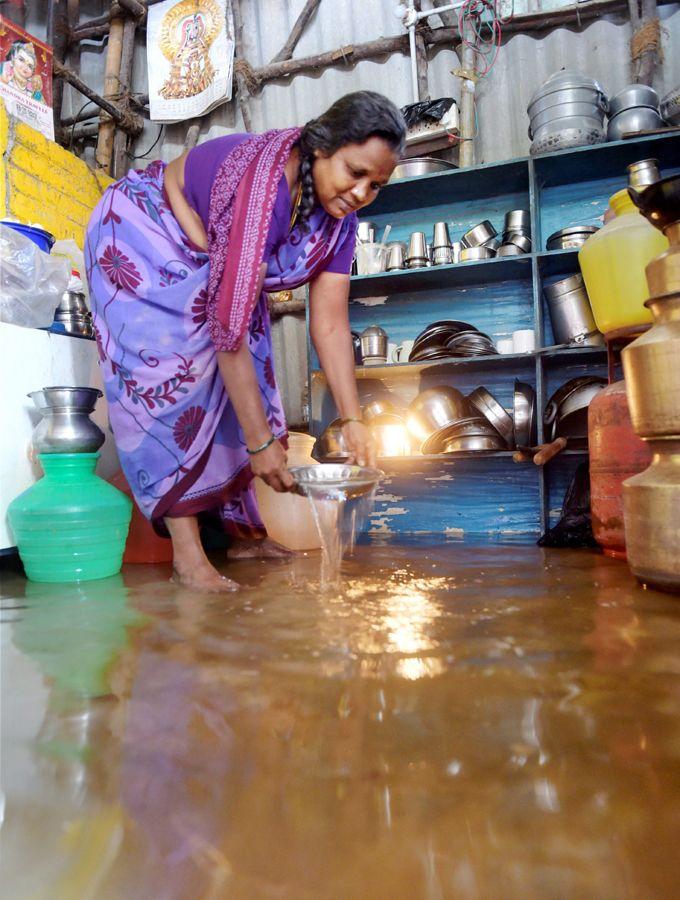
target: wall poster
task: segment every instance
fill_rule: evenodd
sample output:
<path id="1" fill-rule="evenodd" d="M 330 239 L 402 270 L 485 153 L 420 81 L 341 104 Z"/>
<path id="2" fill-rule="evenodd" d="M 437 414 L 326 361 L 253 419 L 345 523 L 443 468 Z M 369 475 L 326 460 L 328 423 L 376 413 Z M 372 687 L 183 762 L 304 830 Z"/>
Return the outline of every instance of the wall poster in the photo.
<path id="1" fill-rule="evenodd" d="M 54 125 L 52 103 L 52 48 L 31 35 L 9 20 L 0 15 L 0 93 L 10 114 L 34 128 L 50 140 L 54 140 Z"/>
<path id="2" fill-rule="evenodd" d="M 234 50 L 234 33 L 231 0 L 167 0 L 149 7 L 147 29 L 147 50 L 150 118 L 157 121 L 176 122 L 198 116 L 231 99 Z"/>

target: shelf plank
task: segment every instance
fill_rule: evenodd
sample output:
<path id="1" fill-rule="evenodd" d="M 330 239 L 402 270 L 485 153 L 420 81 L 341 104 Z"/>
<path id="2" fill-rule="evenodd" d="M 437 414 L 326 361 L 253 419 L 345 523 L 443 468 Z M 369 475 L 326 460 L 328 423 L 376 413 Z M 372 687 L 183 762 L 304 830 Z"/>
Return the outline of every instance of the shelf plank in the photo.
<path id="1" fill-rule="evenodd" d="M 350 301 L 366 298 L 421 290 L 485 284 L 506 281 L 531 279 L 531 253 L 519 257 L 495 258 L 487 260 L 466 262 L 450 265 L 382 273 L 366 276 L 351 276 L 350 281 Z"/>

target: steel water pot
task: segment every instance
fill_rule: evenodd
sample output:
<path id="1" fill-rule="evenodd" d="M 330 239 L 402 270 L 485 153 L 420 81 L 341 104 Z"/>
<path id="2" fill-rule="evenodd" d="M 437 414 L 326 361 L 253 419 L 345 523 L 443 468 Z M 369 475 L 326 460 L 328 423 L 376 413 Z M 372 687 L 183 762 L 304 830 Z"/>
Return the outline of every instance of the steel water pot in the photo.
<path id="1" fill-rule="evenodd" d="M 33 448 L 39 453 L 94 453 L 101 447 L 105 439 L 104 433 L 89 417 L 102 393 L 99 389 L 81 387 L 51 386 L 28 394 L 43 417 L 34 430 L 32 437 Z"/>

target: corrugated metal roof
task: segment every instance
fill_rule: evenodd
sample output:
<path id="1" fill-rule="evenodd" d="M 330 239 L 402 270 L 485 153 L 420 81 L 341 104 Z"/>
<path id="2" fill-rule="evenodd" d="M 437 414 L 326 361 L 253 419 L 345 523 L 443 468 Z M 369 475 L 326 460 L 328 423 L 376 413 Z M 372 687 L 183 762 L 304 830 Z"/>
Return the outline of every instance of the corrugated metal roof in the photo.
<path id="1" fill-rule="evenodd" d="M 630 23 L 624 18 L 602 17 L 581 27 L 560 28 L 540 35 L 516 34 L 503 45 L 492 73 L 479 84 L 478 92 L 479 138 L 476 144 L 477 162 L 500 160 L 528 154 L 526 103 L 533 92 L 552 72 L 561 67 L 576 68 L 597 78 L 611 95 L 630 81 L 629 43 L 631 34 Z M 323 111 L 342 94 L 365 87 L 383 92 L 400 106 L 411 101 L 410 63 L 408 57 L 396 54 L 381 62 L 361 62 L 351 67 L 327 69 L 319 77 L 297 76 L 284 82 L 268 85 L 249 101 L 255 131 L 300 124 Z M 401 24 L 394 14 L 395 0 L 376 0 L 360 3 L 349 0 L 323 1 L 295 50 L 295 57 L 317 54 L 337 47 L 401 33 Z M 246 59 L 254 66 L 264 65 L 280 50 L 305 0 L 284 4 L 279 0 L 242 0 Z M 680 3 L 659 7 L 664 31 L 664 63 L 659 72 L 657 88 L 661 94 L 680 82 Z M 428 71 L 431 96 L 458 96 L 457 79 L 449 73 L 460 63 L 453 51 L 443 48 L 432 55 Z M 202 126 L 201 140 L 243 127 L 232 103 L 216 110 Z M 168 126 L 163 144 L 163 158 L 170 159 L 180 151 L 184 139 L 185 125 Z M 532 8 L 541 8 L 541 3 L 531 3 Z M 565 5 L 549 2 L 545 6 Z"/>

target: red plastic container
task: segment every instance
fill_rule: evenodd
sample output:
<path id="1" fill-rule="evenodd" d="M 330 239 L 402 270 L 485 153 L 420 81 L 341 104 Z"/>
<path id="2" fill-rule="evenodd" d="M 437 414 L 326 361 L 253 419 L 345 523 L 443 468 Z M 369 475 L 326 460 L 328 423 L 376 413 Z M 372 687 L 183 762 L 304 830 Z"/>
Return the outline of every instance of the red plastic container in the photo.
<path id="1" fill-rule="evenodd" d="M 623 505 L 623 482 L 628 478 L 645 470 L 651 463 L 652 454 L 647 444 L 638 437 L 633 430 L 626 397 L 625 382 L 619 381 L 606 387 L 596 395 L 590 404 L 588 414 L 592 526 L 595 539 L 603 548 L 605 554 L 622 559 L 626 559 Z"/>
<path id="2" fill-rule="evenodd" d="M 109 479 L 110 483 L 119 489 L 133 500 L 133 511 L 122 563 L 167 563 L 172 561 L 172 543 L 169 539 L 158 536 L 150 523 L 143 514 L 136 503 L 123 473 L 120 469 L 114 476 Z"/>

